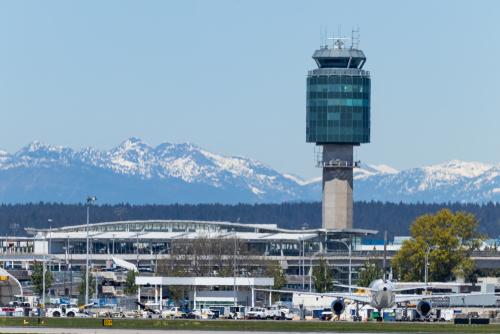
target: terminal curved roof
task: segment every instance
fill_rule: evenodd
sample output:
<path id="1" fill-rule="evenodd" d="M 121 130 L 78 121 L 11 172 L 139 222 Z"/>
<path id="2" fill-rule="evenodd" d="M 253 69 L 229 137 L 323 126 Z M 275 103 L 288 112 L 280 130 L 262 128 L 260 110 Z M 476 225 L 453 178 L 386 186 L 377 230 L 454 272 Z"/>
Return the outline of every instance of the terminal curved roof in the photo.
<path id="1" fill-rule="evenodd" d="M 134 238 L 145 239 L 173 239 L 178 238 L 195 239 L 202 233 L 212 233 L 233 234 L 233 228 L 239 238 L 250 240 L 269 241 L 276 240 L 305 240 L 316 237 L 319 233 L 336 234 L 346 234 L 362 236 L 375 234 L 379 231 L 356 229 L 330 230 L 321 229 L 301 230 L 291 230 L 278 228 L 276 224 L 247 224 L 227 222 L 201 221 L 191 220 L 136 220 L 132 221 L 123 221 L 89 224 L 89 234 L 94 239 L 130 239 Z M 68 238 L 75 239 L 86 238 L 87 224 L 48 229 L 24 228 L 28 233 L 35 234 L 47 233 L 47 238 L 58 239 Z"/>

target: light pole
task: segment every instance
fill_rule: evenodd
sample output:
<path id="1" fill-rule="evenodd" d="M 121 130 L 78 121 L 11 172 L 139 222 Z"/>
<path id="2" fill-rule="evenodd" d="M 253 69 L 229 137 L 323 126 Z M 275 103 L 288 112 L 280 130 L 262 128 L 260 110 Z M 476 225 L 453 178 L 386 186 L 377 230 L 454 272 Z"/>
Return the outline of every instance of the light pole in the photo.
<path id="1" fill-rule="evenodd" d="M 43 276 L 42 301 L 41 305 L 42 309 L 44 307 L 45 299 L 45 269 L 46 271 L 45 264 L 45 247 L 46 237 L 46 233 L 44 233 L 43 248 Z M 41 310 L 40 311 L 41 313 Z"/>
<path id="2" fill-rule="evenodd" d="M 15 233 L 19 227 L 19 224 L 15 223 L 11 223 L 10 226 L 11 229 L 14 233 L 14 239 L 15 237 Z"/>
<path id="3" fill-rule="evenodd" d="M 5 247 L 3 268 L 4 270 L 8 269 L 6 267 L 6 260 L 5 256 L 7 252 L 8 248 L 7 232 L 6 231 L 5 242 Z"/>
<path id="4" fill-rule="evenodd" d="M 212 276 L 211 261 L 212 249 L 212 245 L 210 235 L 211 230 L 212 226 L 210 223 L 208 226 L 208 231 L 209 239 L 208 237 L 209 251 L 209 255 L 208 253 L 209 259 L 209 276 Z"/>
<path id="5" fill-rule="evenodd" d="M 302 280 L 303 290 L 305 290 L 305 266 L 304 264 L 305 260 L 305 256 L 304 233 L 307 228 L 308 228 L 308 224 L 306 223 L 305 222 L 302 226 L 302 231 L 303 235 L 302 242 Z"/>
<path id="6" fill-rule="evenodd" d="M 428 277 L 428 256 L 431 250 L 433 250 L 437 248 L 439 248 L 439 246 L 430 246 L 432 247 L 428 247 L 426 254 L 425 261 L 425 295 L 427 295 Z"/>
<path id="7" fill-rule="evenodd" d="M 312 261 L 319 253 L 320 255 L 320 251 L 319 251 L 314 254 L 313 255 L 310 260 L 310 265 L 311 271 L 310 280 L 309 284 L 310 282 L 309 292 L 312 292 Z"/>
<path id="8" fill-rule="evenodd" d="M 89 248 L 89 208 L 91 203 L 97 200 L 96 196 L 93 198 L 87 197 L 87 229 L 86 256 L 86 286 L 85 305 L 89 304 L 88 300 L 89 300 Z"/>
<path id="9" fill-rule="evenodd" d="M 233 227 L 232 232 L 234 232 L 234 259 L 233 263 L 234 271 L 234 285 L 233 289 L 234 293 L 234 307 L 238 306 L 237 305 L 236 292 L 236 232 L 234 228 Z M 233 311 L 236 312 L 236 310 Z"/>
<path id="10" fill-rule="evenodd" d="M 349 252 L 349 286 L 352 286 L 351 285 L 351 279 L 352 275 L 351 266 L 351 245 L 348 245 L 346 242 L 338 240 L 332 240 L 330 241 L 342 243 L 346 245 L 347 248 L 348 246 Z M 350 287 L 349 288 L 349 293 L 351 293 L 352 288 Z"/>
<path id="11" fill-rule="evenodd" d="M 140 265 L 139 256 L 139 232 L 136 237 L 136 242 L 137 248 L 136 246 L 137 260 L 137 268 L 139 272 L 139 263 Z"/>
<path id="12" fill-rule="evenodd" d="M 51 223 L 49 226 L 50 231 L 48 251 L 49 255 L 49 269 L 50 271 L 51 263 L 51 238 L 52 234 L 51 227 Z M 54 221 L 52 219 L 48 219 L 49 224 L 50 223 Z"/>

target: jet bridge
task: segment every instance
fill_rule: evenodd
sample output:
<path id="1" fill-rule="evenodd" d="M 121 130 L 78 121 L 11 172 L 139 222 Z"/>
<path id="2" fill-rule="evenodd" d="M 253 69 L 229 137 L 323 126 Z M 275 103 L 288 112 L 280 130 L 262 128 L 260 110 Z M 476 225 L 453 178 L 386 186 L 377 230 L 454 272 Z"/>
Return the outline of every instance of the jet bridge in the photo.
<path id="1" fill-rule="evenodd" d="M 7 306 L 10 301 L 13 300 L 15 295 L 22 295 L 23 293 L 21 285 L 17 279 L 10 274 L 4 269 L 0 269 L 0 306 Z"/>

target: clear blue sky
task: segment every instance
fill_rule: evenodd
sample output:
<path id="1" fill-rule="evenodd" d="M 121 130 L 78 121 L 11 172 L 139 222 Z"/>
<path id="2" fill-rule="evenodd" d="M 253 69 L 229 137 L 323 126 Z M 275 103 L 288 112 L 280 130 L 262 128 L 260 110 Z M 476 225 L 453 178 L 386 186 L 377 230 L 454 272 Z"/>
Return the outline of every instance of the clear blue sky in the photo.
<path id="1" fill-rule="evenodd" d="M 361 48 L 369 58 L 365 67 L 372 75 L 372 142 L 357 149 L 358 159 L 371 164 L 387 164 L 399 170 L 458 159 L 499 164 L 500 84 L 498 65 L 500 50 L 500 1 L 357 1 L 0 1 L 0 102 L 1 118 L 0 147 L 13 154 L 34 139 L 77 149 L 89 146 L 109 150 L 134 135 L 154 146 L 164 141 L 181 143 L 189 141 L 216 153 L 242 155 L 262 161 L 280 172 L 295 173 L 307 179 L 321 175 L 314 165 L 314 145 L 305 143 L 305 87 L 307 71 L 316 67 L 311 57 L 319 45 L 319 25 L 327 25 L 331 35 L 340 23 L 346 36 L 355 24 L 361 27 Z"/>

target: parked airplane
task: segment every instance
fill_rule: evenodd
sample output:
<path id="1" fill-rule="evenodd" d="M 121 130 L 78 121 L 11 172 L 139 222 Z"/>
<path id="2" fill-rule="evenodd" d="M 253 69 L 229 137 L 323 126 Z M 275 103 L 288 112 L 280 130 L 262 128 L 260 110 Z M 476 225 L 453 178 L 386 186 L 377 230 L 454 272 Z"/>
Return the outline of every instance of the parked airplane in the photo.
<path id="1" fill-rule="evenodd" d="M 319 293 L 279 290 L 254 289 L 257 291 L 268 291 L 284 293 L 292 293 L 311 295 L 337 297 L 336 301 L 332 302 L 332 312 L 339 315 L 344 311 L 345 307 L 344 299 L 354 300 L 357 303 L 368 304 L 379 311 L 379 315 L 382 309 L 394 308 L 394 306 L 402 305 L 406 305 L 411 301 L 418 301 L 417 306 L 417 310 L 421 316 L 425 317 L 429 315 L 432 309 L 431 298 L 439 298 L 443 299 L 447 297 L 459 297 L 466 298 L 471 294 L 458 293 L 427 295 L 412 295 L 396 294 L 399 292 L 416 289 L 425 289 L 427 286 L 420 286 L 396 288 L 394 284 L 386 279 L 386 274 L 384 271 L 382 279 L 378 279 L 372 282 L 368 288 L 364 287 L 344 285 L 335 285 L 337 286 L 362 290 L 366 290 L 371 292 L 371 296 L 362 296 L 350 293 Z M 386 260 L 385 241 L 384 248 L 383 268 L 386 268 Z M 484 295 L 493 295 L 496 293 L 474 293 L 473 296 Z M 358 306 L 355 314 L 358 319 Z"/>

